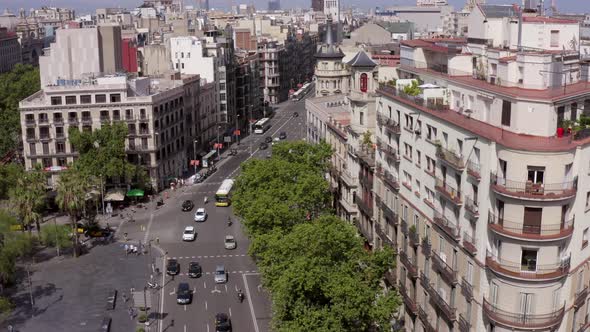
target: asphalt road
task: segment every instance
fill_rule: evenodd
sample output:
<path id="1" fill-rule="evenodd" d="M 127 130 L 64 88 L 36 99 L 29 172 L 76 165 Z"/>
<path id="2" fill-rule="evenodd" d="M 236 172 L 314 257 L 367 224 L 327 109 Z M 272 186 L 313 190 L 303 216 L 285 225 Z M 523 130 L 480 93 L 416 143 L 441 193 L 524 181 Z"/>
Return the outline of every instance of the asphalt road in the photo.
<path id="1" fill-rule="evenodd" d="M 264 158 L 273 151 L 270 144 L 268 150 L 259 150 L 259 145 L 266 136 L 278 137 L 279 132 L 287 132 L 287 140 L 298 140 L 305 137 L 305 119 L 304 100 L 297 102 L 286 102 L 278 106 L 276 114 L 271 121 L 272 128 L 263 135 L 254 134 L 242 140 L 240 146 L 234 145 L 239 151 L 237 156 L 222 156 L 222 160 L 218 162 L 218 171 L 203 183 L 185 187 L 171 195 L 162 208 L 155 210 L 145 220 L 123 226 L 123 231 L 128 233 L 130 237 L 145 242 L 158 238 L 160 247 L 167 252 L 166 257 L 179 259 L 181 273 L 173 278 L 163 274 L 159 278 L 158 283 L 162 285 L 160 308 L 155 310 L 163 313 L 157 329 L 152 325 L 152 331 L 195 331 L 214 332 L 214 314 L 221 312 L 228 314 L 231 318 L 234 331 L 244 331 L 263 332 L 270 331 L 271 308 L 268 295 L 260 285 L 260 276 L 253 261 L 247 254 L 249 243 L 240 223 L 232 214 L 231 207 L 214 207 L 214 195 L 223 179 L 236 177 L 241 163 L 251 158 Z M 206 222 L 196 224 L 193 220 L 194 212 L 181 212 L 181 203 L 187 199 L 192 199 L 197 207 L 205 207 L 208 215 Z M 188 305 L 177 305 L 175 292 L 179 282 L 188 282 L 194 293 L 192 303 Z M 224 265 L 228 273 L 228 282 L 224 284 L 215 284 L 213 274 L 217 265 Z M 187 276 L 188 264 L 193 261 L 199 262 L 204 270 L 201 278 L 194 279 Z M 192 242 L 182 242 L 181 237 L 184 226 L 195 225 L 198 237 Z M 223 243 L 225 235 L 233 235 L 237 242 L 237 248 L 233 250 L 225 250 Z M 239 303 L 237 296 L 237 289 L 242 289 L 246 296 L 244 303 Z M 230 228 L 227 224 L 228 215 L 235 221 Z M 209 197 L 209 204 L 204 204 L 204 195 Z M 292 116 L 294 112 L 300 113 L 296 119 Z M 160 270 L 165 271 L 163 261 Z"/>

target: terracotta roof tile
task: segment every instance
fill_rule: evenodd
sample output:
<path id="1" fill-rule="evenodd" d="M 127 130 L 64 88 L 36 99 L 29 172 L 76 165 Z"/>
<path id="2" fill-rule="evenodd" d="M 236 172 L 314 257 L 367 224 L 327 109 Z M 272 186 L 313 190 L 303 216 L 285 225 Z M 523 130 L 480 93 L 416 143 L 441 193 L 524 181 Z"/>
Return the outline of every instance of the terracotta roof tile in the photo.
<path id="1" fill-rule="evenodd" d="M 559 18 L 548 17 L 542 16 L 526 16 L 524 17 L 523 18 L 523 23 L 545 23 L 566 24 L 579 24 L 579 22 L 574 20 Z"/>

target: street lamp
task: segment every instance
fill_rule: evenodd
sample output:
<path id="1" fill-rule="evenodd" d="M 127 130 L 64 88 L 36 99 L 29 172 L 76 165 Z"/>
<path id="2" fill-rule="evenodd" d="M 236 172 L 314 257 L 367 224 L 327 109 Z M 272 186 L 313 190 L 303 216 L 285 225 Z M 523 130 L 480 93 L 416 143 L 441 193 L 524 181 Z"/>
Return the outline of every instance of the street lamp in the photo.
<path id="1" fill-rule="evenodd" d="M 237 140 L 237 145 L 240 145 L 240 141 L 239 128 L 239 120 L 240 114 L 237 114 L 236 117 L 236 131 L 234 132 L 236 136 Z"/>
<path id="2" fill-rule="evenodd" d="M 194 160 L 193 158 L 194 168 L 194 172 L 196 175 L 197 171 L 197 165 L 194 161 L 197 159 L 196 146 L 198 142 L 198 140 L 194 140 L 193 144 Z"/>
<path id="3" fill-rule="evenodd" d="M 103 217 L 105 214 L 105 210 L 103 186 L 103 175 L 101 174 L 99 175 L 100 179 L 101 198 L 102 206 Z M 96 140 L 93 144 L 96 149 L 99 149 L 100 145 L 101 144 L 97 141 Z"/>
<path id="4" fill-rule="evenodd" d="M 220 160 L 220 151 L 219 147 L 220 141 L 220 132 L 221 126 L 220 124 L 217 128 L 217 152 L 218 160 Z"/>

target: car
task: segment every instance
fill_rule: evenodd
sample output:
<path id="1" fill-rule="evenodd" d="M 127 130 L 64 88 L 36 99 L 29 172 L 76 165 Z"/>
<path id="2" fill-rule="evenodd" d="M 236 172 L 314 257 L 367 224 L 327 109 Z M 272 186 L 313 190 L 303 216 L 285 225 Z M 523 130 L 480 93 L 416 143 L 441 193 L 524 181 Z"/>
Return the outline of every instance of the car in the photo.
<path id="1" fill-rule="evenodd" d="M 283 133 L 282 131 L 279 135 L 279 139 L 282 140 L 286 139 L 287 137 L 287 133 L 283 131 Z"/>
<path id="2" fill-rule="evenodd" d="M 216 268 L 214 275 L 214 279 L 215 283 L 226 283 L 227 281 L 227 273 L 224 266 L 222 265 L 218 265 Z"/>
<path id="3" fill-rule="evenodd" d="M 191 262 L 189 263 L 188 272 L 188 276 L 191 278 L 197 278 L 201 277 L 202 273 L 202 268 L 198 262 Z"/>
<path id="4" fill-rule="evenodd" d="M 169 259 L 167 264 L 167 268 L 166 271 L 168 275 L 175 275 L 179 274 L 180 268 L 178 261 L 175 259 Z"/>
<path id="5" fill-rule="evenodd" d="M 268 148 L 268 144 L 264 142 L 262 143 L 260 143 L 259 149 L 262 150 L 264 150 Z"/>
<path id="6" fill-rule="evenodd" d="M 193 201 L 189 200 L 185 200 L 182 204 L 182 211 L 191 211 L 194 207 L 194 205 Z"/>
<path id="7" fill-rule="evenodd" d="M 192 301 L 192 292 L 188 283 L 181 282 L 178 285 L 176 293 L 177 295 L 177 304 L 190 304 Z"/>
<path id="8" fill-rule="evenodd" d="M 234 236 L 230 235 L 226 235 L 224 241 L 224 245 L 225 249 L 231 250 L 236 248 L 237 246 Z"/>
<path id="9" fill-rule="evenodd" d="M 265 143 L 271 143 L 273 139 L 272 138 L 271 136 L 267 136 L 266 138 L 265 136 Z"/>
<path id="10" fill-rule="evenodd" d="M 110 332 L 111 324 L 112 320 L 111 317 L 106 316 L 104 317 L 103 318 L 100 327 L 100 332 Z"/>
<path id="11" fill-rule="evenodd" d="M 195 213 L 194 217 L 194 221 L 198 222 L 202 222 L 206 221 L 207 217 L 207 214 L 204 208 L 198 208 Z"/>
<path id="12" fill-rule="evenodd" d="M 217 313 L 215 316 L 215 331 L 218 332 L 231 332 L 232 330 L 231 321 L 227 314 L 223 313 Z"/>
<path id="13" fill-rule="evenodd" d="M 196 232 L 194 227 L 192 226 L 189 226 L 185 227 L 182 237 L 182 240 L 185 241 L 194 241 L 196 237 Z"/>

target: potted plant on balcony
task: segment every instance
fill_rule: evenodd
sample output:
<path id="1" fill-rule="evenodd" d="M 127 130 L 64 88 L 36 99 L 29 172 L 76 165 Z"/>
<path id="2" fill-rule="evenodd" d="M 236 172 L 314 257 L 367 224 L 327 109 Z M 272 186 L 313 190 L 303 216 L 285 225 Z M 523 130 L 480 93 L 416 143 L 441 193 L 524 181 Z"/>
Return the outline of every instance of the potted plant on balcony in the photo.
<path id="1" fill-rule="evenodd" d="M 416 234 L 417 230 L 415 225 L 411 225 L 409 228 L 410 235 L 411 234 Z"/>

